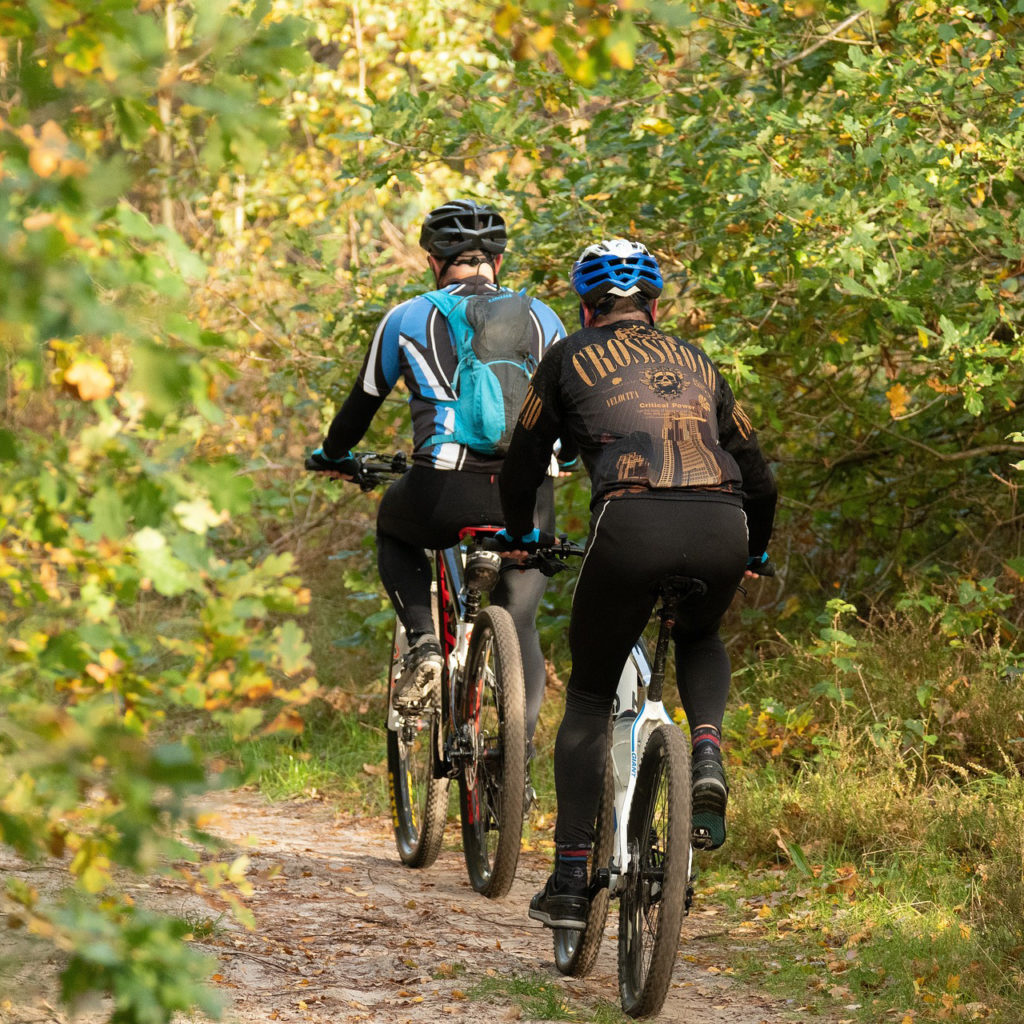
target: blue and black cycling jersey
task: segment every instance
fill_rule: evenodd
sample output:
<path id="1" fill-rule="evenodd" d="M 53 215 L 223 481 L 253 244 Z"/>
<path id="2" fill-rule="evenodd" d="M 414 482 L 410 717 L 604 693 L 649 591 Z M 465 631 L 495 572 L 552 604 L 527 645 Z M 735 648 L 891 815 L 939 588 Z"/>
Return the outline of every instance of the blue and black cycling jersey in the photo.
<path id="1" fill-rule="evenodd" d="M 502 459 L 473 451 L 453 441 L 431 442 L 438 437 L 451 437 L 454 415 L 452 405 L 438 404 L 455 399 L 453 381 L 458 361 L 445 318 L 425 296 L 418 296 L 395 307 L 380 321 L 352 390 L 332 422 L 323 447 L 330 457 L 341 457 L 363 437 L 374 415 L 400 378 L 409 392 L 413 434 L 413 462 L 439 469 L 457 469 L 493 473 L 499 471 Z M 530 319 L 532 353 L 537 363 L 551 344 L 566 333 L 557 315 L 538 299 L 531 300 Z M 496 293 L 500 288 L 483 277 L 472 277 L 444 289 L 458 295 Z"/>

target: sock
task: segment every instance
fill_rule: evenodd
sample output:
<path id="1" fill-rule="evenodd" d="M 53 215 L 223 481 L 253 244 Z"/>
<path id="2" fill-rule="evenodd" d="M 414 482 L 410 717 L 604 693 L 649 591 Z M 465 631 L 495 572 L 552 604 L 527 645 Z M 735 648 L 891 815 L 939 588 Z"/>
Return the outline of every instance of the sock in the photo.
<path id="1" fill-rule="evenodd" d="M 702 752 L 717 754 L 720 758 L 721 746 L 721 739 L 719 730 L 713 726 L 707 725 L 702 725 L 693 730 L 691 735 L 692 749 L 696 753 L 699 747 L 703 748 Z"/>
<path id="2" fill-rule="evenodd" d="M 591 850 L 591 846 L 581 846 L 577 844 L 556 844 L 555 887 L 559 889 L 581 890 L 587 887 L 587 862 Z"/>

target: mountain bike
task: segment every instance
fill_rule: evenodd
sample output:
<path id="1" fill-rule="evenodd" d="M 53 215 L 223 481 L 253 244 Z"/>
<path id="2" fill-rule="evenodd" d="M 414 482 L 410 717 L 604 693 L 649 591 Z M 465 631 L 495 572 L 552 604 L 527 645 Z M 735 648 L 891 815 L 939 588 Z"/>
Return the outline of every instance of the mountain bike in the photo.
<path id="1" fill-rule="evenodd" d="M 639 1017 L 658 1013 L 667 995 L 683 920 L 693 900 L 693 852 L 691 846 L 691 800 L 690 751 L 682 732 L 665 710 L 662 694 L 669 641 L 680 604 L 707 591 L 703 581 L 687 577 L 669 577 L 662 581 L 657 612 L 661 622 L 653 662 L 645 678 L 634 656 L 620 678 L 610 723 L 610 746 L 593 847 L 588 918 L 584 929 L 554 929 L 553 936 L 556 965 L 561 973 L 581 977 L 591 971 L 600 947 L 611 897 L 619 898 L 618 974 L 622 1009 L 630 1016 Z"/>
<path id="2" fill-rule="evenodd" d="M 387 767 L 394 834 L 401 862 L 413 868 L 428 868 L 439 855 L 447 822 L 450 780 L 458 779 L 463 854 L 473 889 L 490 898 L 504 897 L 512 885 L 519 856 L 526 786 L 525 694 L 518 640 L 511 617 L 505 609 L 482 603 L 503 570 L 500 554 L 486 547 L 497 526 L 473 526 L 461 531 L 459 545 L 432 553 L 435 564 L 433 587 L 435 628 L 442 645 L 443 663 L 440 687 L 415 704 L 396 710 L 391 700 L 408 648 L 404 628 L 396 620 L 388 676 Z M 409 466 L 402 452 L 390 457 L 362 452 L 354 456 L 353 479 L 365 492 L 404 473 Z M 556 556 L 530 563 L 551 575 L 560 563 Z"/>
<path id="3" fill-rule="evenodd" d="M 611 898 L 619 898 L 618 971 L 621 1006 L 630 1017 L 643 1017 L 659 1013 L 669 988 L 683 920 L 692 905 L 696 877 L 691 825 L 691 771 L 689 743 L 666 711 L 662 699 L 671 630 L 688 601 L 701 599 L 708 589 L 704 580 L 685 576 L 668 576 L 661 581 L 656 613 L 660 621 L 653 661 L 648 663 L 642 642 L 637 644 L 620 677 L 609 726 L 609 749 L 592 853 L 588 916 L 584 929 L 553 929 L 555 963 L 562 974 L 583 978 L 593 967 L 600 947 Z M 774 575 L 769 562 L 757 574 Z"/>
<path id="4" fill-rule="evenodd" d="M 499 527 L 467 527 L 458 546 L 435 552 L 436 615 L 445 658 L 440 698 L 413 712 L 399 712 L 388 706 L 388 766 L 393 824 L 400 857 L 408 866 L 427 867 L 437 858 L 447 816 L 448 780 L 457 777 L 464 857 L 473 889 L 492 899 L 507 895 L 515 876 L 525 815 L 526 780 L 525 697 L 517 637 L 509 613 L 493 604 L 481 608 L 481 597 L 491 590 L 500 573 L 536 567 L 549 577 L 565 567 L 565 558 L 582 551 L 564 540 L 517 563 L 506 563 L 497 552 L 492 537 Z M 405 647 L 404 631 L 397 622 L 390 675 L 392 688 L 400 673 Z"/>

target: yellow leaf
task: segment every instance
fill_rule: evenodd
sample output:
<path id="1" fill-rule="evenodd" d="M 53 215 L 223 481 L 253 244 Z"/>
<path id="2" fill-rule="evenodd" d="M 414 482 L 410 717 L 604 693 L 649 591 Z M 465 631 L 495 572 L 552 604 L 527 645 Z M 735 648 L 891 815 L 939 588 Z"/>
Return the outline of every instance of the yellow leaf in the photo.
<path id="1" fill-rule="evenodd" d="M 518 6 L 514 4 L 505 4 L 499 10 L 494 20 L 494 27 L 496 32 L 502 36 L 509 36 L 514 28 L 520 21 L 521 12 Z"/>
<path id="2" fill-rule="evenodd" d="M 304 729 L 304 723 L 300 714 L 293 709 L 284 709 L 263 729 L 263 736 L 283 731 L 302 733 Z"/>
<path id="3" fill-rule="evenodd" d="M 556 29 L 554 25 L 548 25 L 542 27 L 530 35 L 530 43 L 538 53 L 545 53 L 550 50 L 555 39 L 556 35 Z"/>
<path id="4" fill-rule="evenodd" d="M 56 223 L 56 216 L 51 212 L 37 212 L 26 217 L 22 223 L 26 231 L 37 231 Z"/>
<path id="5" fill-rule="evenodd" d="M 107 399 L 111 394 L 116 382 L 103 362 L 95 359 L 83 359 L 75 362 L 64 374 L 64 379 L 67 384 L 76 389 L 81 399 L 87 401 Z"/>
<path id="6" fill-rule="evenodd" d="M 905 413 L 909 403 L 910 395 L 906 388 L 900 383 L 896 383 L 885 393 L 890 405 L 890 413 L 893 418 L 897 418 Z"/>
<path id="7" fill-rule="evenodd" d="M 625 41 L 620 41 L 609 48 L 609 58 L 614 66 L 627 70 L 632 69 L 634 65 L 634 51 L 632 45 Z"/>
<path id="8" fill-rule="evenodd" d="M 109 673 L 106 669 L 95 663 L 88 664 L 85 670 L 88 675 L 96 681 L 102 683 L 109 677 Z"/>
<path id="9" fill-rule="evenodd" d="M 206 687 L 212 691 L 231 691 L 231 675 L 226 669 L 218 669 L 208 675 L 206 681 Z"/>
<path id="10" fill-rule="evenodd" d="M 927 348 L 929 344 L 929 338 L 927 333 L 920 325 L 917 329 L 917 334 L 919 342 L 923 348 Z"/>
<path id="11" fill-rule="evenodd" d="M 639 126 L 646 131 L 661 135 L 668 135 L 674 133 L 674 128 L 671 123 L 661 118 L 655 117 L 648 117 L 643 119 L 639 122 Z"/>
<path id="12" fill-rule="evenodd" d="M 106 649 L 99 654 L 99 662 L 102 667 L 110 672 L 115 672 L 119 671 L 125 666 L 116 653 L 110 649 Z"/>
<path id="13" fill-rule="evenodd" d="M 254 702 L 261 700 L 273 692 L 273 683 L 268 679 L 263 679 L 247 687 L 244 692 L 245 697 L 249 700 Z"/>

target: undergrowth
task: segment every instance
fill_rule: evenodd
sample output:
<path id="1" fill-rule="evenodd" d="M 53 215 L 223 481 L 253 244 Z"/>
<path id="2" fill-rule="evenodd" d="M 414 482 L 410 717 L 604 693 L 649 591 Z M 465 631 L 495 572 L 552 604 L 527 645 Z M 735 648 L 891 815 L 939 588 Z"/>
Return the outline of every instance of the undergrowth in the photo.
<path id="1" fill-rule="evenodd" d="M 951 630 L 949 617 L 912 602 L 879 616 L 858 616 L 853 606 L 834 599 L 806 635 L 777 636 L 734 658 L 734 684 L 724 730 L 731 783 L 729 841 L 721 852 L 702 856 L 699 899 L 728 907 L 732 924 L 722 939 L 735 972 L 815 1013 L 868 1022 L 892 1019 L 909 1024 L 960 1019 L 1018 1024 L 1024 1013 L 1024 716 L 1019 659 L 981 614 Z M 307 713 L 307 729 L 300 738 L 262 740 L 248 746 L 247 757 L 270 796 L 321 795 L 361 812 L 386 813 L 383 666 L 389 640 L 386 627 L 363 612 L 382 608 L 369 595 L 354 604 L 345 598 L 346 585 L 372 595 L 372 565 L 364 552 L 363 565 L 321 580 L 319 613 L 315 587 L 311 639 L 327 685 Z M 541 613 L 546 647 L 552 656 L 548 694 L 537 733 L 533 780 L 540 796 L 523 835 L 527 847 L 550 849 L 554 819 L 552 750 L 564 698 L 564 601 L 555 593 Z"/>

